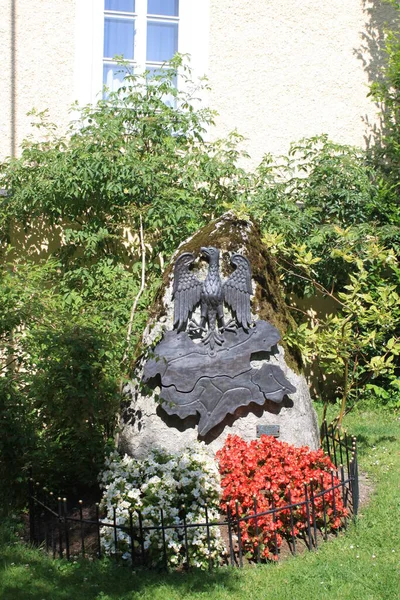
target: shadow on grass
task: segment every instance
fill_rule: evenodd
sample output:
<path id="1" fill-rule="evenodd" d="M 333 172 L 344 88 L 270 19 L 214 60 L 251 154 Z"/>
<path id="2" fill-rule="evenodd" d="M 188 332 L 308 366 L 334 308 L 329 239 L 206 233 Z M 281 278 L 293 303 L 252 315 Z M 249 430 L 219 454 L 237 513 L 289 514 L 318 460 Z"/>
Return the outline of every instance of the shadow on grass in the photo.
<path id="1" fill-rule="evenodd" d="M 372 435 L 368 436 L 360 433 L 357 436 L 357 444 L 360 451 L 362 452 L 366 450 L 375 446 L 378 446 L 386 442 L 391 443 L 396 442 L 397 438 L 392 435 L 382 435 L 378 436 Z"/>
<path id="2" fill-rule="evenodd" d="M 234 592 L 238 574 L 233 568 L 221 568 L 213 572 L 196 571 L 185 573 L 168 573 L 164 571 L 147 571 L 138 569 L 134 572 L 128 567 L 107 559 L 91 561 L 83 560 L 69 563 L 65 561 L 53 561 L 39 551 L 19 544 L 2 547 L 0 562 L 0 596 L 2 600 L 24 600 L 28 598 L 34 600 L 101 600 L 133 599 L 142 597 L 151 598 L 163 598 L 167 600 L 171 598 L 182 598 L 194 591 L 212 596 L 215 591 L 222 588 L 226 592 Z"/>

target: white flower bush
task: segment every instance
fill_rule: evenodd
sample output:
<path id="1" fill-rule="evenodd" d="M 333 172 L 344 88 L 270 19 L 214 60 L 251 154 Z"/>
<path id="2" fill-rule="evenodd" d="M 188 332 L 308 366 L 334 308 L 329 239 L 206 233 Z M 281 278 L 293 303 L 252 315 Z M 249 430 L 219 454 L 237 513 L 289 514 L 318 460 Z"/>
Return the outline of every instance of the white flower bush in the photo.
<path id="1" fill-rule="evenodd" d="M 162 530 L 145 528 L 161 526 L 161 508 L 163 512 L 164 526 L 173 526 L 165 531 L 166 552 L 169 565 L 178 567 L 186 562 L 184 527 L 178 527 L 183 524 L 183 514 L 185 514 L 187 525 L 206 522 L 206 504 L 209 521 L 219 521 L 220 478 L 217 464 L 203 443 L 195 443 L 191 447 L 172 453 L 155 449 L 144 459 L 140 461 L 126 455 L 122 457 L 115 452 L 109 456 L 100 480 L 104 490 L 101 506 L 106 513 L 105 521 L 113 523 L 115 509 L 116 524 L 127 529 L 117 529 L 117 550 L 115 546 L 114 531 L 112 527 L 101 527 L 103 551 L 107 554 L 117 554 L 127 561 L 131 561 L 130 537 L 129 532 L 131 512 L 135 536 L 135 551 L 140 556 L 139 531 L 139 511 L 142 519 L 144 542 L 148 563 L 154 565 L 162 563 L 164 559 L 164 552 Z M 219 562 L 225 551 L 219 527 L 215 526 L 209 528 L 209 543 L 207 537 L 207 527 L 187 527 L 187 537 L 190 565 L 202 568 L 208 567 L 210 556 L 213 563 Z"/>

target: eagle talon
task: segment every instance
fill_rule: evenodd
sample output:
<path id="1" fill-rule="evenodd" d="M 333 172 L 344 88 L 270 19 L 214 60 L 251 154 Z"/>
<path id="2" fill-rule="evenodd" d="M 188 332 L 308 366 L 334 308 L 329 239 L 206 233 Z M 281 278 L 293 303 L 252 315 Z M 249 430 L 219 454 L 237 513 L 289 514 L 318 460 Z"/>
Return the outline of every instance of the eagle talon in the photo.
<path id="1" fill-rule="evenodd" d="M 228 331 L 229 332 L 233 332 L 231 333 L 237 334 L 237 328 L 233 328 L 225 327 L 220 330 L 220 333 L 223 333 Z"/>
<path id="2" fill-rule="evenodd" d="M 191 319 L 188 324 L 188 331 L 191 332 L 206 332 L 206 329 L 203 327 L 193 319 Z"/>
<path id="3" fill-rule="evenodd" d="M 235 319 L 231 319 L 227 324 L 222 326 L 219 330 L 220 333 L 224 333 L 225 331 L 229 331 L 234 333 L 236 334 L 238 329 L 237 324 Z"/>

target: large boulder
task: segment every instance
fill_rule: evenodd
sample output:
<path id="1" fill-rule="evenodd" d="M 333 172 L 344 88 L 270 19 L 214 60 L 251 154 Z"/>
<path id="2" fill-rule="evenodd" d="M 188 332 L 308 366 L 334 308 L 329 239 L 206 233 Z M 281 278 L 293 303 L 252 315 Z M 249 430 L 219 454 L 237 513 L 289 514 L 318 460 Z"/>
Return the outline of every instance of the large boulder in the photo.
<path id="1" fill-rule="evenodd" d="M 163 284 L 150 313 L 150 318 L 143 337 L 143 355 L 138 364 L 131 383 L 125 387 L 126 397 L 121 415 L 120 450 L 134 456 L 143 458 L 154 446 L 174 450 L 197 439 L 202 440 L 215 451 L 222 446 L 228 434 L 237 434 L 247 440 L 254 439 L 262 432 L 274 431 L 281 439 L 297 446 L 306 445 L 314 449 L 319 446 L 318 424 L 305 378 L 301 371 L 301 357 L 278 340 L 294 322 L 285 303 L 273 259 L 261 241 L 259 229 L 253 224 L 229 213 L 205 227 L 180 246 L 164 275 Z M 220 274 L 223 282 L 232 274 L 231 253 L 239 253 L 246 257 L 251 265 L 253 294 L 251 308 L 254 325 L 249 331 L 226 332 L 223 344 L 211 350 L 199 340 L 191 339 L 187 332 L 174 330 L 174 310 L 173 289 L 174 267 L 177 258 L 187 251 L 199 257 L 201 247 L 214 247 L 220 250 Z M 198 261 L 195 272 L 203 281 L 209 267 L 205 261 Z M 196 323 L 200 320 L 199 308 L 193 316 Z"/>

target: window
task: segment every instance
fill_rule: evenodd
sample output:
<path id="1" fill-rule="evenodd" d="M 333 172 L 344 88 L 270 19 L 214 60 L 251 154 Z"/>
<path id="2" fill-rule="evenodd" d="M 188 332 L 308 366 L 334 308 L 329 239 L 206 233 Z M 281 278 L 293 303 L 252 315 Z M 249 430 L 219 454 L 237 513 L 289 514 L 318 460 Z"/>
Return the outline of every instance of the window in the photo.
<path id="1" fill-rule="evenodd" d="M 124 74 L 116 63 L 113 57 L 122 55 L 125 61 L 129 63 L 133 72 L 142 72 L 146 69 L 152 73 L 158 71 L 163 63 L 171 59 L 178 50 L 179 46 L 179 0 L 105 0 L 104 11 L 103 83 L 111 90 L 116 90 L 121 85 Z"/>
<path id="2" fill-rule="evenodd" d="M 113 59 L 116 55 L 123 54 L 133 71 L 137 73 L 147 69 L 151 72 L 157 71 L 162 63 L 169 60 L 176 51 L 189 55 L 194 80 L 206 74 L 208 66 L 209 0 L 128 0 L 75 0 L 76 29 L 75 36 L 74 97 L 81 105 L 96 102 L 101 95 L 104 82 L 112 90 L 117 89 L 123 79 L 123 75 Z M 184 85 L 178 78 L 178 86 Z"/>

